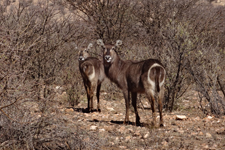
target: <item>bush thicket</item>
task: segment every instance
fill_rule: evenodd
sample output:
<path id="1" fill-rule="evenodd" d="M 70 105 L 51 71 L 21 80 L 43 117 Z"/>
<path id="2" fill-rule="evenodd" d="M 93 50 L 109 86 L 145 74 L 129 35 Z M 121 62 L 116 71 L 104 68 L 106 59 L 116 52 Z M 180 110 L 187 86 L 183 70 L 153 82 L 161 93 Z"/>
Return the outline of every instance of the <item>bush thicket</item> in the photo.
<path id="1" fill-rule="evenodd" d="M 0 3 L 0 127 L 0 148 L 20 148 L 25 146 L 29 149 L 68 149 L 72 148 L 77 149 L 85 148 L 90 150 L 93 145 L 96 149 L 106 142 L 99 139 L 97 135 L 90 135 L 77 127 L 80 134 L 75 135 L 62 124 L 64 120 L 60 118 L 60 114 L 56 105 L 67 102 L 71 105 L 76 105 L 80 100 L 80 95 L 85 95 L 81 78 L 78 69 L 77 53 L 79 49 L 91 42 L 95 45 L 95 41 L 100 38 L 107 43 L 111 43 L 119 39 L 123 40 L 124 45 L 119 53 L 123 59 L 141 60 L 149 58 L 157 58 L 164 64 L 167 72 L 165 87 L 165 98 L 164 105 L 166 109 L 172 111 L 177 102 L 184 95 L 187 90 L 195 90 L 198 94 L 202 111 L 207 114 L 211 113 L 219 115 L 225 115 L 225 71 L 225 49 L 225 8 L 221 6 L 216 7 L 206 1 L 198 0 L 181 0 L 177 1 L 165 0 L 70 0 L 15 1 L 5 0 Z M 66 91 L 67 96 L 63 102 L 57 99 L 58 89 Z M 116 86 L 106 82 L 105 89 L 115 93 L 120 91 Z M 102 55 L 100 50 L 96 47 L 92 51 L 93 55 L 98 57 Z M 82 139 L 86 136 L 91 137 L 93 142 L 85 143 Z M 34 114 L 39 113 L 38 117 Z"/>

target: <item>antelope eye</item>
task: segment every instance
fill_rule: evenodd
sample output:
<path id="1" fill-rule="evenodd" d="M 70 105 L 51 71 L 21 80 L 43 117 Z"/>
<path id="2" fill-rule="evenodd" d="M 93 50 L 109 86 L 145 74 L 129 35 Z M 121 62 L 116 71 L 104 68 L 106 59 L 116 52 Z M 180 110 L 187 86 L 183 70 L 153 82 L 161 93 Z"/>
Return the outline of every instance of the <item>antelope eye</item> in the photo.
<path id="1" fill-rule="evenodd" d="M 101 46 L 101 48 L 104 52 L 106 48 L 105 47 L 105 46 Z"/>

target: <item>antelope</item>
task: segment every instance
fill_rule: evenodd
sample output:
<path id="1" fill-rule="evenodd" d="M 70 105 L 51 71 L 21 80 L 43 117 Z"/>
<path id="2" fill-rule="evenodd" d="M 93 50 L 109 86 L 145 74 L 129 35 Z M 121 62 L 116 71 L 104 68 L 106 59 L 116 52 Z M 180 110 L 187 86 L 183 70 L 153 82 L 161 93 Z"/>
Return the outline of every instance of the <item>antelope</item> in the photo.
<path id="1" fill-rule="evenodd" d="M 79 68 L 81 75 L 83 79 L 83 82 L 87 95 L 88 102 L 87 107 L 88 112 L 94 111 L 93 110 L 93 98 L 95 90 L 96 92 L 97 102 L 97 111 L 100 112 L 101 112 L 100 106 L 99 99 L 101 84 L 103 81 L 105 77 L 104 70 L 103 62 L 98 59 L 99 58 L 91 57 L 88 51 L 93 47 L 92 43 L 90 43 L 86 49 L 79 51 Z M 97 91 L 96 91 L 96 87 L 97 87 Z"/>
<path id="2" fill-rule="evenodd" d="M 132 105 L 133 105 L 136 117 L 136 125 L 140 125 L 140 118 L 138 114 L 137 107 L 137 93 L 145 93 L 151 105 L 153 119 L 152 124 L 154 127 L 156 120 L 156 115 L 154 103 L 155 103 L 155 97 L 158 97 L 158 106 L 160 117 L 160 126 L 163 127 L 162 105 L 162 101 L 164 94 L 164 85 L 166 73 L 165 69 L 160 61 L 156 59 L 149 59 L 137 62 L 134 62 L 130 60 L 122 61 L 118 54 L 117 50 L 122 44 L 122 40 L 117 40 L 115 45 L 105 45 L 101 39 L 97 40 L 97 44 L 102 48 L 103 52 L 103 60 L 105 75 L 121 89 L 123 93 L 125 101 L 126 109 L 124 124 L 129 123 L 129 114 L 130 92 L 132 99 Z"/>

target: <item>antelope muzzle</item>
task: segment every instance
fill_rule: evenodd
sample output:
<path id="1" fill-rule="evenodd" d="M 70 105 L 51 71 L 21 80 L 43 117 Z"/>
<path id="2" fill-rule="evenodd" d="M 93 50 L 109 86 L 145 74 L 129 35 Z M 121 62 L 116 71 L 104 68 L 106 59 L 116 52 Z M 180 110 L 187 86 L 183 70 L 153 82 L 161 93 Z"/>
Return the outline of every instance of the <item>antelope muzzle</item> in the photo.
<path id="1" fill-rule="evenodd" d="M 83 56 L 79 56 L 79 61 L 84 61 L 85 60 Z"/>
<path id="2" fill-rule="evenodd" d="M 109 55 L 105 55 L 105 57 L 104 57 L 106 61 L 106 62 L 110 63 L 112 59 L 113 58 Z"/>

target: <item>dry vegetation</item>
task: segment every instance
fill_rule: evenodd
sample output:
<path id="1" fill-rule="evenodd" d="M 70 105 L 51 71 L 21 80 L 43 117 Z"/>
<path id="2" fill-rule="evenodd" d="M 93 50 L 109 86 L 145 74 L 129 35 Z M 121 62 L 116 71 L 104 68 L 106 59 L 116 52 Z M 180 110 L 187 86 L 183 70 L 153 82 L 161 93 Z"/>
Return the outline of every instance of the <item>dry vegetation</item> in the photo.
<path id="1" fill-rule="evenodd" d="M 222 137 L 225 133 L 224 128 L 225 103 L 224 99 L 225 91 L 225 14 L 224 1 L 219 2 L 199 0 L 181 0 L 177 1 L 167 0 L 88 0 L 45 0 L 39 1 L 25 0 L 13 2 L 9 0 L 2 0 L 0 4 L 0 141 L 0 149 L 106 149 L 110 148 L 145 149 L 223 149 L 225 142 Z M 140 128 L 132 125 L 126 126 L 120 124 L 124 116 L 124 102 L 119 89 L 108 81 L 104 82 L 101 92 L 102 106 L 103 112 L 99 114 L 93 113 L 88 114 L 83 112 L 86 105 L 85 93 L 78 67 L 78 59 L 77 54 L 80 47 L 87 46 L 88 42 L 93 42 L 95 47 L 91 55 L 98 57 L 102 54 L 99 48 L 95 45 L 95 41 L 101 37 L 105 42 L 112 42 L 121 39 L 124 44 L 119 53 L 123 59 L 143 60 L 149 58 L 156 58 L 162 61 L 167 71 L 167 77 L 165 87 L 164 113 L 166 126 L 161 129 L 152 129 L 146 120 L 146 114 L 151 112 L 147 109 L 142 112 L 141 121 L 144 125 Z M 190 118 L 185 122 L 177 122 L 173 116 L 180 113 L 185 114 Z M 88 127 L 94 124 L 98 126 L 98 130 L 90 131 Z M 140 96 L 140 107 L 146 96 Z M 105 119 L 110 117 L 116 116 L 112 121 Z M 207 121 L 207 115 L 215 116 Z M 67 108 L 73 106 L 71 113 Z M 188 93 L 196 94 L 193 96 L 187 96 Z M 146 132 L 152 135 L 147 137 Z"/>

